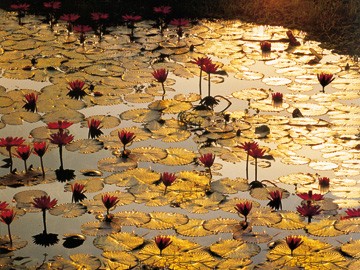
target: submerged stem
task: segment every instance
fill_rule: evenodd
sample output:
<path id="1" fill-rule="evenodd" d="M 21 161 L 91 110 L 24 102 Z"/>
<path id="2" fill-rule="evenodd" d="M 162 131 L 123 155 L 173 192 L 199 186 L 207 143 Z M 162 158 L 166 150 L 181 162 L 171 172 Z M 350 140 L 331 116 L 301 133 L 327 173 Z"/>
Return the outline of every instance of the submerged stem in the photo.
<path id="1" fill-rule="evenodd" d="M 13 163 L 11 151 L 11 147 L 10 146 L 8 152 L 9 152 L 10 166 L 10 173 L 12 173 L 13 169 Z"/>
<path id="2" fill-rule="evenodd" d="M 257 181 L 257 158 L 255 158 L 255 181 Z"/>
<path id="3" fill-rule="evenodd" d="M 59 144 L 59 148 L 60 162 L 60 169 L 62 170 L 64 168 L 63 166 L 63 162 L 62 151 L 63 153 L 62 149 L 62 146 L 63 145 Z"/>
<path id="4" fill-rule="evenodd" d="M 12 239 L 10 228 L 10 224 L 6 225 L 8 226 L 8 232 L 10 244 L 11 246 L 13 242 Z"/>
<path id="5" fill-rule="evenodd" d="M 40 160 L 42 173 L 43 177 L 45 176 L 45 172 L 43 163 L 43 159 L 41 155 Z"/>
<path id="6" fill-rule="evenodd" d="M 249 177 L 249 153 L 247 150 L 246 165 L 246 178 L 248 181 Z"/>
<path id="7" fill-rule="evenodd" d="M 44 234 L 47 234 L 46 219 L 46 209 L 41 210 L 43 211 L 43 220 L 44 230 Z"/>

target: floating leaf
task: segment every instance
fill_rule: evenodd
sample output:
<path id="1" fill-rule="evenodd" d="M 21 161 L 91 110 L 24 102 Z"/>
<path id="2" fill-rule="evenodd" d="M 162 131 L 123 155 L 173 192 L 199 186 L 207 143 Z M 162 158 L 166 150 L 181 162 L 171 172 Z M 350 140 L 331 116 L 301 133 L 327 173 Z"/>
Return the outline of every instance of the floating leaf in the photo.
<path id="1" fill-rule="evenodd" d="M 338 230 L 334 227 L 336 220 L 321 220 L 321 221 L 308 224 L 306 227 L 306 230 L 309 234 L 322 237 L 332 237 L 341 235 L 346 234 L 342 231 Z"/>
<path id="2" fill-rule="evenodd" d="M 210 251 L 223 258 L 249 258 L 254 256 L 258 254 L 261 250 L 259 246 L 255 244 L 247 243 L 244 242 L 239 240 L 229 239 L 227 240 L 222 240 L 218 242 L 211 245 L 210 247 Z"/>
<path id="3" fill-rule="evenodd" d="M 137 265 L 139 263 L 134 255 L 124 251 L 106 251 L 108 252 L 103 252 L 102 255 L 104 258 L 103 260 L 106 267 L 106 268 L 111 269 L 119 269 L 117 270 L 124 269 L 131 269 Z"/>
<path id="4" fill-rule="evenodd" d="M 69 151 L 73 152 L 77 151 L 82 154 L 86 154 L 93 153 L 100 151 L 103 147 L 103 143 L 96 140 L 90 139 L 80 139 L 82 140 L 77 140 L 73 141 L 69 144 L 68 144 L 64 147 Z"/>
<path id="5" fill-rule="evenodd" d="M 188 222 L 189 218 L 185 215 L 177 213 L 163 212 L 153 212 L 149 214 L 152 220 L 140 226 L 143 228 L 146 228 L 155 230 L 159 230 L 172 229 L 175 227 L 182 225 Z"/>
<path id="6" fill-rule="evenodd" d="M 63 203 L 65 204 L 60 204 L 49 210 L 49 213 L 55 216 L 59 216 L 60 215 L 65 218 L 69 218 L 78 217 L 86 213 L 87 209 L 86 207 L 78 203 Z"/>
<path id="7" fill-rule="evenodd" d="M 76 269 L 96 269 L 100 268 L 101 264 L 101 263 L 100 259 L 93 255 L 85 254 L 73 254 L 69 256 L 72 261 L 75 265 Z"/>
<path id="8" fill-rule="evenodd" d="M 124 212 L 119 212 L 115 213 L 116 223 L 122 226 L 138 226 L 146 223 L 150 221 L 151 218 L 149 214 L 141 212 L 135 211 L 122 211 Z"/>
<path id="9" fill-rule="evenodd" d="M 158 163 L 166 165 L 176 166 L 177 165 L 185 165 L 189 164 L 193 162 L 196 156 L 197 155 L 193 152 L 184 148 L 173 148 L 171 147 L 166 149 L 167 153 L 167 157 L 166 158 L 159 161 Z"/>
<path id="10" fill-rule="evenodd" d="M 187 223 L 182 225 L 176 226 L 176 232 L 181 235 L 192 237 L 198 237 L 212 235 L 213 233 L 209 231 L 204 229 L 203 225 L 205 221 L 200 219 L 190 219 Z"/>
<path id="11" fill-rule="evenodd" d="M 132 233 L 124 232 L 119 232 L 117 233 L 113 233 L 109 235 L 101 236 L 97 236 L 94 240 L 93 242 L 94 246 L 106 252 L 111 251 L 130 251 L 135 249 L 142 245 L 144 243 L 144 239 Z"/>
<path id="12" fill-rule="evenodd" d="M 81 225 L 81 232 L 86 235 L 93 236 L 104 235 L 108 235 L 108 234 L 120 232 L 121 228 L 122 227 L 118 224 L 114 222 L 108 222 L 95 221 L 91 222 L 85 223 Z"/>
<path id="13" fill-rule="evenodd" d="M 301 229 L 305 227 L 306 225 L 306 223 L 304 223 L 303 218 L 298 215 L 297 213 L 286 211 L 281 211 L 279 212 L 278 212 L 281 217 L 281 221 L 275 224 L 273 224 L 270 226 L 276 228 L 280 229 L 291 230 Z"/>

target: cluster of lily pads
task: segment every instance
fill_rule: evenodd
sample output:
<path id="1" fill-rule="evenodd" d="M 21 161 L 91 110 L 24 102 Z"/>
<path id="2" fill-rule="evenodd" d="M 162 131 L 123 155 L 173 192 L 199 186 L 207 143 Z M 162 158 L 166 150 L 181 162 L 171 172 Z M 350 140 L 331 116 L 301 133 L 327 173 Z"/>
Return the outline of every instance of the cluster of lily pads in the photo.
<path id="1" fill-rule="evenodd" d="M 40 209 L 43 215 L 43 232 L 32 237 L 35 244 L 53 245 L 59 242 L 57 234 L 47 232 L 45 213 L 64 218 L 74 218 L 90 213 L 95 220 L 78 225 L 82 233 L 65 235 L 64 247 L 77 248 L 91 236 L 94 246 L 103 251 L 101 258 L 92 254 L 74 253 L 69 258 L 55 257 L 44 263 L 50 267 L 128 269 L 143 265 L 171 269 L 274 269 L 284 267 L 295 267 L 309 269 L 356 269 L 359 265 L 357 250 L 359 240 L 351 240 L 338 248 L 317 239 L 359 232 L 360 212 L 357 200 L 341 201 L 345 193 L 354 192 L 350 198 L 359 198 L 356 180 L 344 178 L 359 175 L 359 106 L 344 101 L 358 101 L 360 87 L 357 63 L 346 57 L 331 63 L 321 63 L 328 52 L 318 53 L 318 44 L 302 45 L 289 30 L 274 27 L 259 35 L 251 24 L 202 21 L 193 26 L 186 19 L 177 19 L 173 29 L 160 20 L 160 28 L 135 16 L 126 16 L 131 32 L 125 26 L 105 29 L 99 23 L 98 39 L 85 38 L 85 33 L 92 31 L 82 25 L 76 39 L 68 23 L 57 23 L 49 14 L 49 26 L 32 17 L 16 22 L 12 14 L 1 12 L 8 20 L 1 22 L 5 40 L 0 43 L 0 64 L 4 78 L 52 82 L 38 91 L 30 89 L 7 90 L 0 87 L 0 128 L 42 121 L 46 124 L 30 130 L 31 143 L 23 137 L 5 136 L 0 138 L 0 151 L 5 157 L 4 168 L 11 170 L 0 178 L 2 187 L 34 186 L 57 181 L 65 183 L 65 190 L 71 192 L 71 202 L 58 204 L 58 198 L 52 199 L 44 190 L 26 190 L 14 194 L 15 206 L 5 201 L 0 201 L 0 220 L 8 226 L 8 234 L 0 239 L 1 254 L 0 265 L 17 264 L 10 253 L 27 245 L 27 240 L 11 236 L 10 223 L 21 222 L 21 216 Z M 88 170 L 79 165 L 85 179 L 76 178 L 74 169 L 66 169 L 63 158 L 64 148 L 75 155 L 95 154 L 102 150 L 111 152 L 111 156 L 98 160 L 96 169 Z M 210 88 L 212 84 L 221 85 L 229 73 L 241 82 L 259 80 L 266 85 L 286 88 L 286 94 L 263 88 L 247 88 L 225 94 Z M 276 179 L 258 179 L 258 168 L 265 170 L 279 160 L 286 165 L 308 165 L 320 174 L 302 172 L 286 174 Z M 188 93 L 171 93 L 177 78 L 199 78 L 199 88 Z M 86 117 L 80 110 L 98 106 L 122 108 L 118 115 L 93 115 Z M 137 203 L 150 207 L 170 206 L 172 211 L 114 211 L 123 206 Z M 258 61 L 263 61 L 284 77 L 268 77 L 250 68 Z M 159 233 L 153 239 L 122 231 L 127 226 L 151 231 L 172 230 L 170 234 Z M 60 159 L 59 169 L 46 168 L 47 150 L 58 148 Z M 228 237 L 205 246 L 189 240 L 190 237 L 207 237 L 223 233 Z M 233 179 L 217 160 L 234 163 L 238 176 Z M 325 161 L 300 155 L 301 148 L 320 152 Z M 283 210 L 283 206 L 298 197 L 302 199 L 295 211 Z M 167 147 L 135 146 L 152 139 L 165 143 Z M 275 229 L 287 235 L 279 237 L 257 230 L 265 226 Z M 266 251 L 267 262 L 253 264 L 251 258 Z M 26 164 L 32 152 L 40 157 L 39 167 Z M 168 146 L 180 142 L 189 142 L 192 138 L 195 149 Z M 77 124 L 88 129 L 86 135 L 69 132 Z M 231 217 L 202 218 L 202 214 L 219 212 Z M 14 155 L 23 161 L 25 170 L 17 170 Z M 166 167 L 164 171 L 146 168 L 147 163 Z M 331 83 L 338 92 L 325 93 L 325 87 Z M 208 95 L 202 93 L 202 83 L 206 79 L 208 83 Z M 336 170 L 335 178 L 321 175 L 328 170 Z M 176 209 L 183 209 L 200 217 L 191 218 Z M 323 87 L 315 94 L 305 95 L 319 84 Z M 295 186 L 296 196 L 291 196 L 285 187 Z M 133 126 L 117 128 L 124 121 L 132 121 Z M 232 111 L 236 102 L 240 102 L 244 109 Z M 254 165 L 254 178 L 249 175 L 249 165 Z M 112 192 L 101 192 L 105 186 L 114 187 Z M 347 181 L 351 187 L 347 189 L 341 181 Z M 302 230 L 297 235 L 286 230 Z M 348 208 L 343 214 L 338 205 Z M 260 245 L 268 243 L 269 250 Z M 104 129 L 112 129 L 107 135 Z M 88 193 L 96 193 L 91 199 Z"/>

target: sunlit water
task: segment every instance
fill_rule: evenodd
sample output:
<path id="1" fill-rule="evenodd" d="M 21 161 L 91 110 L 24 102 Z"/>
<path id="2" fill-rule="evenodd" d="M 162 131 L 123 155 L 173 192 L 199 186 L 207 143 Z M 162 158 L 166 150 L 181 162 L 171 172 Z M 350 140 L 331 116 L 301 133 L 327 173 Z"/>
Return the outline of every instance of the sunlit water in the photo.
<path id="1" fill-rule="evenodd" d="M 205 41 L 195 47 L 196 57 L 203 54 L 222 64 L 221 69 L 227 71 L 227 75 L 214 75 L 215 81 L 211 83 L 211 94 L 226 96 L 233 103 L 227 111 L 231 113 L 237 112 L 245 115 L 244 110 L 249 108 L 248 117 L 255 114 L 281 116 L 291 118 L 291 113 L 298 103 L 312 103 L 327 107 L 332 114 L 311 114 L 311 107 L 309 117 L 331 121 L 331 115 L 339 113 L 326 99 L 328 93 L 345 92 L 352 94 L 351 98 L 338 99 L 333 97 L 327 97 L 341 104 L 355 107 L 354 112 L 359 113 L 359 87 L 360 82 L 357 64 L 348 57 L 333 54 L 329 51 L 321 49 L 316 42 L 303 40 L 304 33 L 296 31 L 303 45 L 292 52 L 287 47 L 285 29 L 278 27 L 260 26 L 245 24 L 236 21 L 211 23 L 204 21 L 197 26 L 186 28 L 186 35 L 180 42 L 186 42 L 192 38 L 196 41 Z M 297 187 L 302 193 L 312 189 L 318 194 L 317 185 L 288 185 L 278 182 L 279 177 L 295 173 L 307 173 L 337 180 L 325 197 L 339 202 L 339 209 L 314 221 L 344 213 L 343 207 L 359 207 L 359 187 L 360 161 L 359 150 L 354 149 L 360 139 L 355 135 L 359 128 L 359 118 L 352 124 L 348 124 L 349 132 L 339 131 L 340 135 L 351 138 L 343 143 L 343 151 L 350 153 L 355 166 L 344 166 L 342 171 L 312 167 L 308 163 L 301 165 L 283 163 L 281 157 L 270 151 L 275 160 L 265 163 L 271 167 L 258 169 L 258 180 L 270 180 L 291 193 L 290 197 L 283 200 L 283 210 L 293 211 L 302 201 L 295 194 Z M 61 256 L 67 259 L 70 254 L 85 253 L 101 257 L 102 251 L 93 245 L 94 236 L 87 235 L 84 244 L 74 249 L 67 249 L 62 246 L 62 235 L 72 233 L 81 233 L 81 224 L 96 220 L 94 215 L 88 213 L 76 218 L 64 218 L 47 214 L 48 231 L 59 235 L 59 243 L 48 247 L 32 244 L 32 236 L 42 232 L 41 212 L 24 214 L 11 224 L 13 234 L 28 242 L 27 246 L 14 252 L 14 256 L 25 256 L 26 265 L 39 266 L 42 262 L 57 256 Z M 284 102 L 290 107 L 278 112 L 270 110 L 256 112 L 246 100 L 237 99 L 231 95 L 235 92 L 249 88 L 264 89 L 269 92 L 284 92 Z M 174 212 L 186 215 L 191 219 L 211 220 L 219 217 L 243 219 L 236 214 L 219 210 L 201 214 L 192 213 L 184 209 L 167 206 L 153 207 L 133 203 L 129 205 L 119 206 L 112 212 L 129 211 L 134 210 L 149 213 L 154 211 Z M 95 153 L 85 155 L 64 150 L 64 167 L 75 170 L 76 179 L 86 179 L 79 170 L 90 169 L 97 169 L 99 160 L 111 156 L 111 151 L 103 149 Z M 57 198 L 59 204 L 71 202 L 71 192 L 64 192 L 64 183 L 54 183 L 15 188 L 7 187 L 0 189 L 0 201 L 11 202 L 14 195 L 21 191 L 33 189 L 45 190 L 52 198 Z M 359 234 L 351 233 L 335 237 L 318 237 L 308 234 L 303 230 L 282 230 L 254 225 L 253 232 L 266 232 L 273 237 L 271 241 L 282 240 L 286 236 L 292 234 L 308 235 L 311 239 L 320 239 L 337 247 L 352 239 L 359 239 Z M 105 36 L 105 44 L 97 44 L 95 49 L 102 48 L 104 53 L 110 50 L 115 56 L 118 51 L 109 48 L 119 46 L 119 56 L 114 59 L 123 65 L 127 52 L 123 40 L 128 39 L 126 27 L 118 27 L 111 30 L 109 35 Z M 43 82 L 36 82 L 32 80 L 13 80 L 0 56 L 4 71 L 0 84 L 5 87 L 7 92 L 17 89 L 31 89 L 39 91 L 57 77 L 50 73 L 43 78 Z M 123 112 L 135 108 L 147 108 L 149 102 L 139 103 L 125 101 L 118 105 L 92 106 L 79 110 L 86 118 L 95 115 L 111 115 L 117 117 Z M 198 93 L 199 78 L 194 74 L 186 78 L 179 77 L 171 70 L 168 78 L 175 82 L 170 87 L 176 91 L 167 91 L 165 99 L 171 99 L 177 94 Z M 213 181 L 227 177 L 232 179 L 245 177 L 245 161 L 227 162 L 217 156 L 215 163 L 222 164 L 213 176 Z M 165 149 L 169 147 L 181 147 L 195 152 L 202 151 L 192 135 L 188 140 L 169 144 L 159 140 L 151 139 L 133 143 L 131 147 L 154 146 Z M 296 156 L 302 156 L 314 161 L 325 162 L 329 161 L 341 168 L 343 160 L 339 158 L 324 158 L 324 152 L 305 144 L 301 148 L 294 150 Z M 30 143 L 29 131 L 46 124 L 40 122 L 18 125 L 7 125 L 0 130 L 0 137 L 13 136 L 23 136 Z M 197 170 L 204 171 L 203 167 L 192 164 L 180 166 L 169 166 L 147 162 L 139 162 L 138 168 L 149 168 L 157 172 L 168 171 L 173 172 Z M 153 230 L 132 226 L 123 226 L 121 231 L 135 233 L 150 241 L 157 235 L 162 234 L 177 235 L 173 230 Z M 191 66 L 187 63 L 195 54 L 188 51 L 178 55 L 172 55 L 162 63 L 157 63 L 156 68 L 172 68 L 171 63 L 177 62 L 187 68 Z M 232 239 L 232 233 L 213 234 L 205 237 L 194 237 L 176 236 L 198 243 L 207 248 L 220 239 Z M 316 74 L 323 70 L 332 70 L 336 77 L 335 81 L 326 88 L 323 101 L 319 96 L 321 86 L 317 83 Z M 275 150 L 279 147 L 279 139 L 258 138 L 254 134 L 255 124 L 248 133 L 240 135 L 250 140 L 254 139 L 263 147 Z M 45 155 L 45 167 L 53 170 L 59 167 L 58 151 L 54 148 Z M 69 128 L 75 139 L 87 139 L 87 128 L 77 123 Z M 259 254 L 251 258 L 254 265 L 265 262 L 268 242 L 258 244 L 262 250 Z M 268 55 L 262 55 L 258 42 L 273 38 L 273 51 Z M 227 195 L 228 199 L 235 198 L 243 198 L 258 201 L 265 207 L 268 201 L 253 199 L 247 191 Z M 122 120 L 120 126 L 110 129 L 104 129 L 104 134 L 108 135 L 112 130 L 135 126 L 142 127 L 141 123 Z M 149 22 L 139 23 L 137 30 L 141 42 L 150 28 Z M 98 193 L 117 190 L 127 191 L 114 185 L 106 185 L 100 192 L 86 194 L 89 199 Z M 309 65 L 308 62 L 317 58 L 311 53 L 310 48 L 324 56 L 318 64 Z M 81 47 L 76 42 L 69 44 L 71 53 L 79 51 L 78 56 L 82 59 Z M 38 19 L 32 17 L 23 27 L 33 31 L 33 25 L 39 24 Z M 23 29 L 16 25 L 14 17 L 9 16 L 14 34 Z M 344 190 L 351 193 L 350 199 L 340 197 L 334 191 Z M 292 90 L 293 83 L 309 86 L 310 90 Z M 173 28 L 167 30 L 164 39 L 168 36 L 173 43 L 176 39 Z M 40 164 L 38 158 L 32 154 L 28 162 L 36 167 Z M 336 142 L 332 136 L 327 133 L 321 134 L 325 142 Z M 20 171 L 24 168 L 21 160 L 14 158 L 14 166 Z M 148 50 L 149 63 L 156 59 L 156 51 Z M 353 191 L 340 183 L 344 180 L 353 182 Z M 203 80 L 202 84 L 203 98 L 207 92 L 207 81 Z M 56 42 L 61 45 L 65 34 L 56 36 Z M 105 80 L 108 77 L 88 76 L 95 81 Z M 0 225 L 0 234 L 4 236 L 7 232 L 5 225 Z M 41 31 L 46 35 L 51 36 L 46 26 L 42 26 Z M 254 165 L 250 164 L 250 180 L 253 179 Z M 0 176 L 8 174 L 8 169 L 0 168 Z M 65 82 L 69 79 L 60 72 L 58 77 Z M 214 144 L 211 151 L 222 148 L 221 144 Z M 350 71 L 344 72 L 347 62 L 351 65 Z M 288 67 L 297 67 L 297 71 L 283 70 Z M 43 42 L 40 47 L 46 50 L 47 43 Z M 93 49 L 93 45 L 86 45 L 87 50 Z M 106 60 L 100 58 L 92 65 Z M 234 29 L 239 30 L 238 34 L 231 34 Z M 123 46 L 115 45 L 117 39 Z M 105 177 L 112 173 L 103 171 Z M 63 30 L 64 26 L 59 24 L 58 29 Z M 289 130 L 299 128 L 291 125 Z M 236 48 L 232 47 L 231 43 L 238 44 Z M 291 81 L 283 84 L 284 78 Z M 129 82 L 133 86 L 141 84 Z M 146 41 L 138 47 L 147 45 Z M 155 96 L 154 101 L 162 98 Z M 10 34 L 3 42 L 11 38 Z M 346 87 L 342 90 L 341 83 Z M 271 94 L 267 99 L 271 101 Z M 168 118 L 178 116 L 174 114 Z M 215 111 L 222 110 L 216 107 Z M 69 76 L 72 80 L 74 75 Z"/>

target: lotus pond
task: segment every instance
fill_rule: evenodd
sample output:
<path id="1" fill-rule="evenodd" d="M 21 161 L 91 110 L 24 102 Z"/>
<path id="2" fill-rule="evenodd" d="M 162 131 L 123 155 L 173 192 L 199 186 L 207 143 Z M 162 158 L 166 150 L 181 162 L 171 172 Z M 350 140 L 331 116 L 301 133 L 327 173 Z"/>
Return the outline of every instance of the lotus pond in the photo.
<path id="1" fill-rule="evenodd" d="M 152 21 L 138 21 L 130 28 L 124 25 L 111 27 L 100 37 L 91 31 L 68 32 L 68 25 L 61 20 L 50 28 L 41 17 L 26 15 L 19 25 L 15 13 L 0 11 L 1 24 L 0 61 L 2 72 L 0 79 L 0 153 L 3 159 L 0 170 L 0 263 L 1 269 L 320 269 L 359 269 L 360 227 L 360 106 L 360 78 L 358 60 L 322 49 L 320 43 L 306 39 L 306 32 L 291 30 L 297 44 L 290 44 L 288 28 L 256 25 L 239 21 L 216 21 L 202 20 L 196 23 L 178 23 L 159 30 Z"/>

